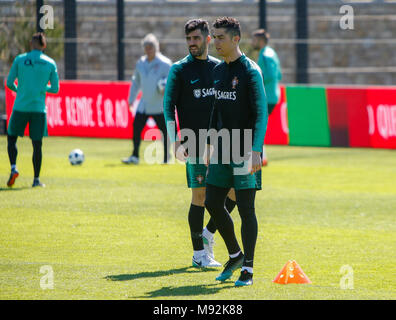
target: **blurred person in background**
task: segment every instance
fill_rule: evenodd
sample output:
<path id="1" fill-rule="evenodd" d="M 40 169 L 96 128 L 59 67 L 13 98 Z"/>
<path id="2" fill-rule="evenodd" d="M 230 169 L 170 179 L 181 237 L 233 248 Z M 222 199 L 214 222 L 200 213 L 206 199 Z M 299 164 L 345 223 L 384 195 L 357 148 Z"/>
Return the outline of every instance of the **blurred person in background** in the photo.
<path id="1" fill-rule="evenodd" d="M 163 97 L 165 89 L 166 80 L 172 63 L 170 59 L 161 54 L 159 50 L 159 42 L 154 34 L 147 34 L 142 41 L 142 45 L 145 55 L 140 58 L 136 65 L 135 71 L 132 77 L 132 83 L 130 91 L 129 100 L 131 111 L 134 102 L 141 89 L 142 95 L 137 108 L 133 125 L 133 151 L 131 156 L 121 160 L 126 164 L 139 164 L 139 149 L 141 141 L 141 134 L 149 117 L 153 118 L 162 134 L 164 149 L 164 155 L 163 162 L 166 163 L 169 161 L 169 140 L 166 128 L 163 112 Z"/>
<path id="2" fill-rule="evenodd" d="M 268 102 L 268 115 L 270 115 L 279 101 L 280 95 L 280 91 L 279 82 L 282 78 L 281 67 L 279 59 L 275 50 L 268 45 L 270 34 L 264 29 L 257 29 L 252 34 L 252 47 L 256 50 L 260 50 L 257 62 L 262 72 L 266 94 Z M 263 145 L 263 153 L 262 157 L 263 166 L 267 166 L 268 162 L 265 150 L 265 148 Z"/>
<path id="3" fill-rule="evenodd" d="M 18 55 L 14 60 L 7 79 L 7 87 L 17 93 L 9 123 L 7 133 L 7 148 L 9 159 L 11 166 L 11 173 L 7 183 L 7 187 L 12 187 L 16 179 L 19 175 L 16 165 L 17 155 L 17 140 L 18 136 L 23 137 L 26 126 L 29 124 L 29 135 L 32 141 L 33 149 L 33 158 L 34 178 L 32 187 L 42 187 L 46 186 L 39 179 L 42 161 L 42 138 L 47 135 L 47 121 L 45 101 L 46 93 L 57 93 L 59 90 L 59 78 L 55 61 L 42 52 L 46 47 L 46 39 L 43 33 L 35 33 L 30 43 L 32 51 Z M 18 78 L 18 84 L 13 83 Z"/>

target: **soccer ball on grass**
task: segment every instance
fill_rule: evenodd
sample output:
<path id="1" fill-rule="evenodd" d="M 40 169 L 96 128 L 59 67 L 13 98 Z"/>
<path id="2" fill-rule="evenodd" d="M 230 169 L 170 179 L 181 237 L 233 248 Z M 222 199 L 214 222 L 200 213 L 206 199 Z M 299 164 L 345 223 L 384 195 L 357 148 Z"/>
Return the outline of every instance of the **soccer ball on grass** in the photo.
<path id="1" fill-rule="evenodd" d="M 71 165 L 81 165 L 84 161 L 85 158 L 84 155 L 83 151 L 79 149 L 75 149 L 71 151 L 68 158 Z"/>

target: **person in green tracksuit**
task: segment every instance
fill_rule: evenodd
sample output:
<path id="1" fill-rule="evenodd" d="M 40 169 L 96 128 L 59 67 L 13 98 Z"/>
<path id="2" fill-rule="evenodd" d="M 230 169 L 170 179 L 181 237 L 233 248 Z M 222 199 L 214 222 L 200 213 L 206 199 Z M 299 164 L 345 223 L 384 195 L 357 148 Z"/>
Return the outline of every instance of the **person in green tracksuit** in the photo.
<path id="1" fill-rule="evenodd" d="M 210 128 L 218 133 L 214 138 L 209 133 L 208 144 L 208 167 L 205 205 L 215 222 L 228 250 L 229 258 L 223 271 L 215 280 L 225 281 L 231 277 L 234 271 L 242 267 L 239 279 L 235 282 L 235 286 L 253 285 L 253 262 L 258 230 L 257 219 L 255 213 L 255 198 L 256 190 L 261 190 L 261 153 L 266 131 L 268 116 L 267 101 L 261 71 L 257 64 L 242 53 L 239 47 L 241 36 L 240 24 L 236 19 L 229 17 L 217 18 L 213 25 L 213 32 L 214 44 L 218 53 L 224 60 L 214 68 L 213 73 L 215 95 L 210 124 Z M 236 238 L 232 218 L 224 209 L 224 201 L 230 188 L 234 188 L 238 210 L 241 217 L 241 234 L 244 252 L 243 254 Z M 243 150 L 243 158 L 239 157 Z"/>
<path id="2" fill-rule="evenodd" d="M 184 25 L 185 36 L 189 51 L 189 55 L 173 64 L 168 76 L 163 103 L 164 107 L 164 115 L 171 142 L 175 144 L 175 155 L 178 160 L 186 163 L 187 186 L 192 190 L 192 197 L 188 215 L 188 220 L 194 254 L 192 260 L 193 267 L 222 267 L 219 263 L 214 260 L 214 235 L 217 228 L 212 218 L 203 229 L 205 206 L 204 205 L 206 185 L 206 174 L 207 168 L 203 162 L 203 154 L 200 154 L 199 131 L 208 129 L 211 111 L 214 98 L 213 78 L 212 74 L 213 68 L 221 61 L 207 54 L 211 38 L 209 34 L 209 23 L 202 19 L 191 19 Z M 225 205 L 228 212 L 232 211 L 235 206 L 234 195 L 230 190 L 231 194 L 227 197 Z M 185 146 L 193 143 L 181 134 L 188 130 L 194 135 L 195 145 Z M 176 131 L 176 119 L 175 110 L 177 112 L 180 128 L 181 139 L 178 138 Z M 206 144 L 206 138 L 202 144 L 203 151 Z"/>
<path id="3" fill-rule="evenodd" d="M 57 93 L 59 90 L 59 80 L 55 61 L 42 52 L 46 47 L 46 40 L 43 33 L 37 33 L 32 36 L 31 45 L 32 50 L 30 52 L 18 55 L 14 60 L 7 79 L 7 87 L 16 93 L 16 97 L 7 130 L 7 147 L 9 159 L 11 166 L 11 173 L 7 183 L 7 187 L 12 187 L 19 173 L 16 167 L 17 151 L 17 140 L 18 136 L 23 137 L 26 126 L 29 124 L 29 135 L 32 141 L 33 149 L 33 158 L 34 178 L 32 187 L 44 187 L 39 178 L 42 160 L 42 139 L 47 133 L 47 125 L 45 99 L 47 93 Z M 18 84 L 13 83 L 18 78 Z"/>
<path id="4" fill-rule="evenodd" d="M 280 91 L 279 82 L 282 78 L 282 75 L 280 61 L 277 54 L 274 49 L 269 46 L 268 43 L 270 38 L 270 34 L 264 29 L 259 29 L 252 32 L 252 46 L 255 50 L 259 50 L 258 60 L 257 62 L 262 72 L 264 83 L 266 93 L 268 102 L 268 114 L 270 115 L 279 101 L 280 95 Z M 263 166 L 268 164 L 264 145 L 263 148 Z"/>

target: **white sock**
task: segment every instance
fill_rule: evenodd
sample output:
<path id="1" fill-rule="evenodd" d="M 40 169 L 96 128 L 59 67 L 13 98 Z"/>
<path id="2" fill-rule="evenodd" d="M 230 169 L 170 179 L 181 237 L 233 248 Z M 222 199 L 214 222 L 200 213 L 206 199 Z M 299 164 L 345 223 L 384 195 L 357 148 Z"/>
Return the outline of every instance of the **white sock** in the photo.
<path id="1" fill-rule="evenodd" d="M 205 227 L 203 230 L 202 234 L 203 236 L 204 237 L 208 239 L 213 239 L 214 235 L 214 233 L 212 233 Z"/>
<path id="2" fill-rule="evenodd" d="M 235 258 L 242 252 L 240 251 L 234 254 L 229 254 L 230 258 Z"/>
<path id="3" fill-rule="evenodd" d="M 16 165 L 14 164 L 15 165 L 11 165 L 11 171 L 17 170 L 16 169 Z"/>
<path id="4" fill-rule="evenodd" d="M 195 259 L 199 259 L 201 257 L 205 254 L 205 250 L 204 249 L 202 250 L 194 251 L 194 255 L 193 255 Z"/>
<path id="5" fill-rule="evenodd" d="M 253 268 L 251 267 L 242 266 L 241 272 L 242 271 L 247 270 L 248 272 L 253 274 Z"/>

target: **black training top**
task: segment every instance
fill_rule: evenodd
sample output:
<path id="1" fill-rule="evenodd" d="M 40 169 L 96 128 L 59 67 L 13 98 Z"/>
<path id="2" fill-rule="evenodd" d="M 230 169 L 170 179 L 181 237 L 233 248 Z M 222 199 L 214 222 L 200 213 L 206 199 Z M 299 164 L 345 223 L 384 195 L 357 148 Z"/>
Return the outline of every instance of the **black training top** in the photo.
<path id="1" fill-rule="evenodd" d="M 263 146 L 267 125 L 268 118 L 267 101 L 261 71 L 256 63 L 243 55 L 236 60 L 229 63 L 223 62 L 217 65 L 213 70 L 215 94 L 215 100 L 211 118 L 210 127 L 219 130 L 224 129 L 228 131 L 230 135 L 230 150 L 235 146 L 237 142 L 232 135 L 232 129 L 239 129 L 240 133 L 239 137 L 241 142 L 239 151 L 243 152 L 244 129 L 252 129 L 252 147 L 253 151 L 261 152 Z"/>

